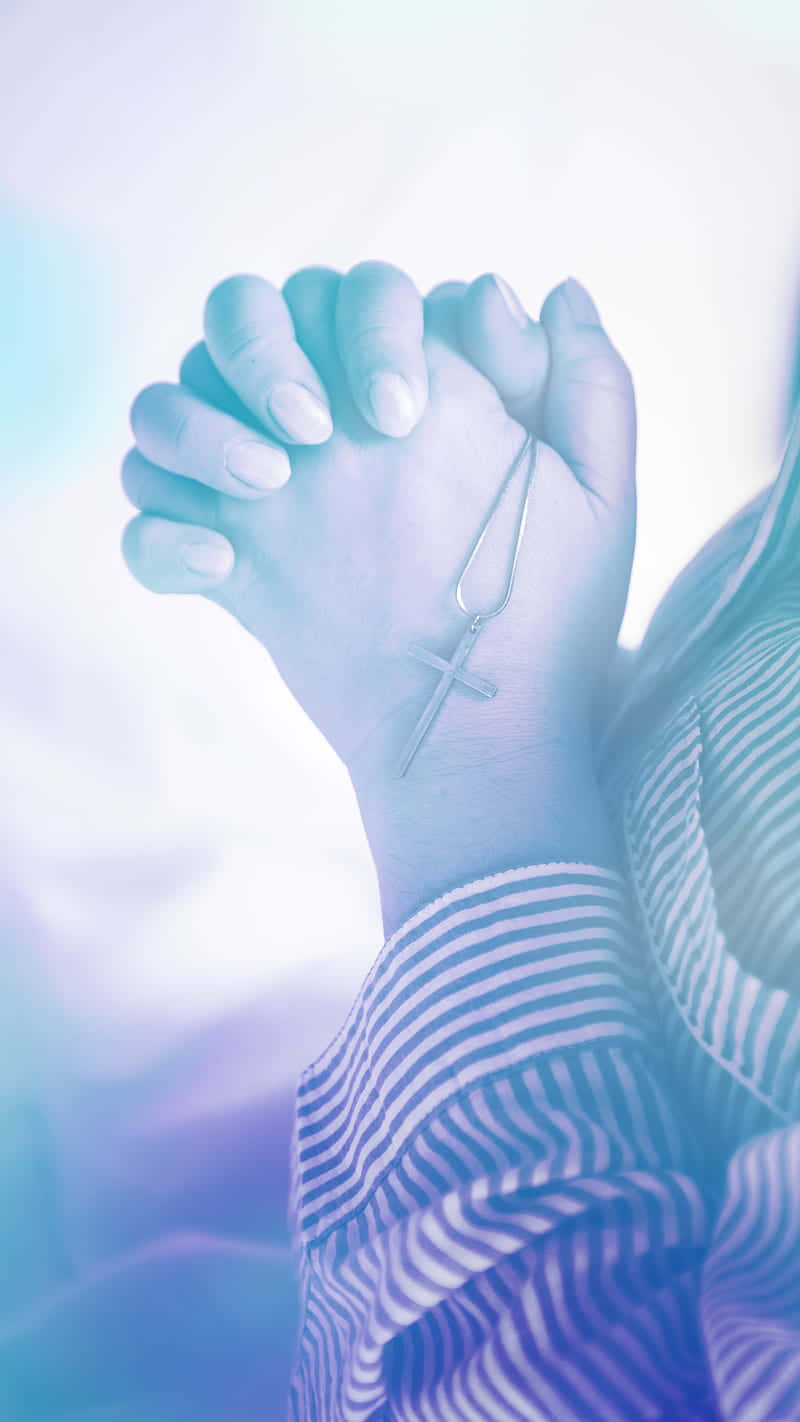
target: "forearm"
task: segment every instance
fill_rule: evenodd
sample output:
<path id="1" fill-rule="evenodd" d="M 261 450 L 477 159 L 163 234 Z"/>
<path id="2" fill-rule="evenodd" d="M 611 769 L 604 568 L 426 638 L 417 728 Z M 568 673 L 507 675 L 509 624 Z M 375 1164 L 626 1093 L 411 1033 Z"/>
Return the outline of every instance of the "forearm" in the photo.
<path id="1" fill-rule="evenodd" d="M 389 938 L 417 909 L 460 885 L 514 866 L 550 863 L 583 863 L 618 869 L 616 847 L 596 779 L 590 751 L 579 742 L 565 737 L 504 758 L 502 753 L 475 766 L 425 778 L 423 761 L 413 779 L 385 780 L 357 791 L 362 818 L 378 876 L 385 938 Z"/>

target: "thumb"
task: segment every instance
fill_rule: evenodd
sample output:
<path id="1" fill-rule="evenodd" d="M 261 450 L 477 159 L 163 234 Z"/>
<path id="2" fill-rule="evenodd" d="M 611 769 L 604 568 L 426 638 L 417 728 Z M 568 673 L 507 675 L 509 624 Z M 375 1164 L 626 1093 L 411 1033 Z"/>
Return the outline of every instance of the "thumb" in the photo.
<path id="1" fill-rule="evenodd" d="M 633 382 L 627 366 L 608 338 L 592 298 L 576 280 L 570 277 L 551 292 L 542 308 L 540 320 L 547 336 L 550 352 L 549 376 L 542 405 L 540 431 L 542 439 L 558 452 L 580 483 L 611 505 L 634 493 L 636 438 L 636 414 Z"/>
<path id="2" fill-rule="evenodd" d="M 503 278 L 492 272 L 476 278 L 462 293 L 458 315 L 459 333 L 463 350 L 470 360 L 495 388 L 511 416 L 531 432 L 539 433 L 544 392 L 546 388 L 550 356 L 547 336 L 541 324 L 529 318 L 517 295 Z"/>
<path id="3" fill-rule="evenodd" d="M 497 274 L 484 274 L 463 292 L 459 316 L 461 344 L 467 356 L 495 387 L 511 416 L 556 450 L 577 479 L 607 501 L 633 496 L 636 436 L 635 398 L 629 369 L 606 335 L 591 296 L 571 277 L 553 290 L 544 303 L 539 323 L 529 318 L 513 290 Z"/>

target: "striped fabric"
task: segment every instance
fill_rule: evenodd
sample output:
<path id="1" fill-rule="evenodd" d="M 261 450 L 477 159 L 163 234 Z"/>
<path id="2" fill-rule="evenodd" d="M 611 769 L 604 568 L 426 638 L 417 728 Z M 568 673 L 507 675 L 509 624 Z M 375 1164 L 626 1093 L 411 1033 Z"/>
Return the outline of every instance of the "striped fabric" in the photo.
<path id="1" fill-rule="evenodd" d="M 301 1079 L 297 1098 L 292 1205 L 304 1310 L 289 1407 L 294 1422 L 796 1422 L 800 1419 L 800 475 L 798 421 L 777 483 L 721 532 L 676 584 L 655 618 L 599 748 L 600 779 L 624 856 L 625 876 L 589 864 L 523 865 L 456 888 L 419 911 L 385 944 L 339 1035 Z"/>

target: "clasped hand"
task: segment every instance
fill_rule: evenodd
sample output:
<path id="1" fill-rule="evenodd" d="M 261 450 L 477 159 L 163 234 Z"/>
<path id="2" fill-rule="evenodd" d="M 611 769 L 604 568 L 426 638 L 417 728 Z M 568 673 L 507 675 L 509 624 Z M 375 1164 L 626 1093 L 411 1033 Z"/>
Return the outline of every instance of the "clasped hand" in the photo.
<path id="1" fill-rule="evenodd" d="M 355 787 L 387 779 L 432 687 L 431 670 L 407 656 L 408 643 L 421 640 L 449 657 L 464 624 L 454 599 L 454 581 L 527 430 L 539 441 L 529 512 L 511 602 L 481 635 L 469 668 L 499 686 L 492 702 L 458 688 L 449 695 L 407 776 L 435 779 L 502 758 L 511 763 L 554 735 L 589 737 L 593 702 L 614 648 L 628 589 L 635 527 L 635 407 L 629 370 L 606 336 L 588 293 L 571 279 L 550 292 L 538 322 L 529 319 L 505 283 L 487 275 L 469 286 L 449 282 L 422 300 L 409 278 L 391 266 L 367 261 L 343 276 L 321 267 L 299 271 L 280 291 L 258 277 L 234 277 L 214 289 L 204 309 L 205 340 L 184 359 L 178 384 L 149 385 L 136 399 L 130 416 L 136 445 L 123 462 L 123 487 L 140 513 L 124 530 L 123 553 L 136 579 L 155 592 L 197 592 L 227 609 L 263 643 L 288 687 L 348 768 Z M 504 587 L 523 484 L 516 481 L 476 568 L 470 602 L 483 605 Z"/>

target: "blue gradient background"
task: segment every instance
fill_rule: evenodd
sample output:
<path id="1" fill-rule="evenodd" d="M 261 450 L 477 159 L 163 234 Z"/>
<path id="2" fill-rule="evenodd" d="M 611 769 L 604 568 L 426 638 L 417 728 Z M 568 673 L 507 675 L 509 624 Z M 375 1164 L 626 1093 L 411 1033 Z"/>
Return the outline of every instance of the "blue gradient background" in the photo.
<path id="1" fill-rule="evenodd" d="M 191 1414 L 240 1415 L 281 1417 L 293 1302 L 284 1216 L 292 1081 L 336 1028 L 383 937 L 374 874 L 348 778 L 258 646 L 211 604 L 146 594 L 123 568 L 118 539 L 130 512 L 117 483 L 131 398 L 142 384 L 175 377 L 181 355 L 198 338 L 204 294 L 224 274 L 253 269 L 280 283 L 299 265 L 385 258 L 407 268 L 420 287 L 498 269 L 533 310 L 568 272 L 586 282 L 636 378 L 640 423 L 640 517 L 637 556 L 623 639 L 634 645 L 668 582 L 708 534 L 774 474 L 797 372 L 800 265 L 800 8 L 791 0 L 572 0 L 369 4 L 367 0 L 123 5 L 27 2 L 0 8 L 0 260 L 3 596 L 0 629 L 0 836 L 0 1217 L 9 1267 L 0 1271 L 0 1379 L 5 1338 L 42 1375 L 41 1416 L 179 1418 L 187 1373 L 192 1372 Z M 29 1373 L 8 1381 L 20 1417 Z M 231 1378 L 250 1378 L 234 1405 Z"/>

